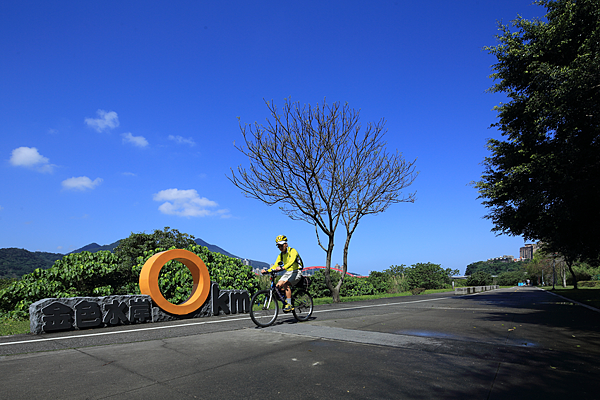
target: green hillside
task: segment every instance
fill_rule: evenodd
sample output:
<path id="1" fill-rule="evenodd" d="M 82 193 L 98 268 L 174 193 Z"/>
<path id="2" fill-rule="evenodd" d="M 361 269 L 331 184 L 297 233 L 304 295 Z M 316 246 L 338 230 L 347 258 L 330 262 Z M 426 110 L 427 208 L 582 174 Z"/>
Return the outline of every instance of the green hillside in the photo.
<path id="1" fill-rule="evenodd" d="M 465 275 L 471 275 L 476 272 L 483 272 L 488 273 L 493 276 L 496 276 L 503 272 L 518 271 L 523 269 L 525 264 L 529 261 L 524 261 L 508 262 L 496 260 L 491 260 L 489 261 L 479 261 L 468 265 L 466 269 Z"/>
<path id="2" fill-rule="evenodd" d="M 18 278 L 25 274 L 32 273 L 36 268 L 46 269 L 50 268 L 56 260 L 62 259 L 65 254 L 42 252 L 31 252 L 25 249 L 11 248 L 2 248 L 0 251 L 0 278 Z"/>

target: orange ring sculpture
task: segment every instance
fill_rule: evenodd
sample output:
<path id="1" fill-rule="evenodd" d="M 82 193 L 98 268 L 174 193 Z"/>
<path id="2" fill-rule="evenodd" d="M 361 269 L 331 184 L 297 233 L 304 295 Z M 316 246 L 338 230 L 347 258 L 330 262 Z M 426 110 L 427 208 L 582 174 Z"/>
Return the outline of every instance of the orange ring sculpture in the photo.
<path id="1" fill-rule="evenodd" d="M 210 290 L 210 278 L 208 270 L 204 262 L 195 254 L 187 250 L 179 249 L 164 251 L 156 254 L 146 261 L 142 269 L 139 280 L 140 290 L 142 294 L 150 295 L 155 304 L 163 310 L 171 314 L 182 315 L 188 314 L 195 311 L 201 307 L 208 297 Z M 181 262 L 190 270 L 193 280 L 193 286 L 190 298 L 183 303 L 178 305 L 172 303 L 165 299 L 159 288 L 158 280 L 159 274 L 162 268 L 167 262 L 173 260 Z"/>

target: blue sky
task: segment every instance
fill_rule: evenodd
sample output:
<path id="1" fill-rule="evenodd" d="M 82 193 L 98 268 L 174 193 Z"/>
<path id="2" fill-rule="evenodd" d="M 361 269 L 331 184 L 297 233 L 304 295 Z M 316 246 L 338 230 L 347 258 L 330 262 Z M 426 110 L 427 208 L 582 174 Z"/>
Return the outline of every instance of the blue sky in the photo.
<path id="1" fill-rule="evenodd" d="M 286 98 L 308 104 L 342 101 L 361 111 L 361 123 L 386 119 L 388 150 L 400 150 L 406 159 L 415 160 L 419 176 L 408 191 L 416 191 L 417 202 L 396 204 L 381 215 L 364 217 L 350 244 L 349 271 L 366 274 L 392 265 L 431 262 L 463 272 L 469 263 L 507 254 L 517 256 L 524 240 L 518 237 L 494 236 L 476 191 L 469 183 L 480 178 L 488 138 L 501 136 L 488 126 L 497 120 L 493 108 L 504 98 L 484 91 L 494 83 L 489 77 L 495 59 L 482 48 L 496 43 L 497 21 L 509 22 L 519 14 L 526 18 L 542 17 L 546 10 L 526 0 L 492 1 L 344 1 L 192 1 L 170 2 L 145 1 L 61 2 L 33 1 L 4 2 L 0 3 L 0 136 L 0 247 L 66 253 L 93 242 L 106 245 L 136 232 L 148 232 L 168 226 L 193 235 L 242 257 L 273 263 L 277 253 L 273 238 L 285 233 L 308 265 L 325 265 L 325 252 L 318 247 L 313 226 L 286 218 L 278 209 L 247 198 L 226 178 L 230 170 L 248 162 L 233 146 L 242 140 L 237 118 L 243 123 L 264 122 L 268 114 L 263 98 L 281 106 Z M 333 263 L 341 263 L 344 231 L 339 229 Z"/>

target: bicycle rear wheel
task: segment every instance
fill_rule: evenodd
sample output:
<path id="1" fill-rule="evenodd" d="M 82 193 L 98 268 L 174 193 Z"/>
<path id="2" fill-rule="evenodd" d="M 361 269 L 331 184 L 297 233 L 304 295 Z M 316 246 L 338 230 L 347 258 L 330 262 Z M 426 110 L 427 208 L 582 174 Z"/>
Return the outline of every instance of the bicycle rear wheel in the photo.
<path id="1" fill-rule="evenodd" d="M 294 317 L 299 321 L 305 321 L 309 319 L 312 314 L 313 310 L 313 300 L 310 294 L 306 290 L 302 289 L 298 289 L 294 296 L 293 295 L 292 303 L 294 307 L 293 312 Z"/>
<path id="2" fill-rule="evenodd" d="M 261 327 L 267 327 L 273 324 L 278 315 L 279 309 L 278 303 L 272 291 L 268 290 L 261 290 L 253 295 L 252 300 L 251 298 L 250 314 L 252 321 L 257 325 Z"/>

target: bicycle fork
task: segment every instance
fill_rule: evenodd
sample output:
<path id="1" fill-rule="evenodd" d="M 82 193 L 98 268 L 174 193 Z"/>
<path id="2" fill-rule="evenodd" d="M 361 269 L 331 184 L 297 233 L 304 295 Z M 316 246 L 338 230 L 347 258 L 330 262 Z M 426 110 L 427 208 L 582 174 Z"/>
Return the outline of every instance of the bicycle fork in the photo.
<path id="1" fill-rule="evenodd" d="M 273 298 L 273 291 L 270 291 L 268 297 L 265 297 L 265 300 L 263 305 L 263 309 L 268 310 L 270 307 L 272 301 L 276 301 L 277 300 Z"/>

